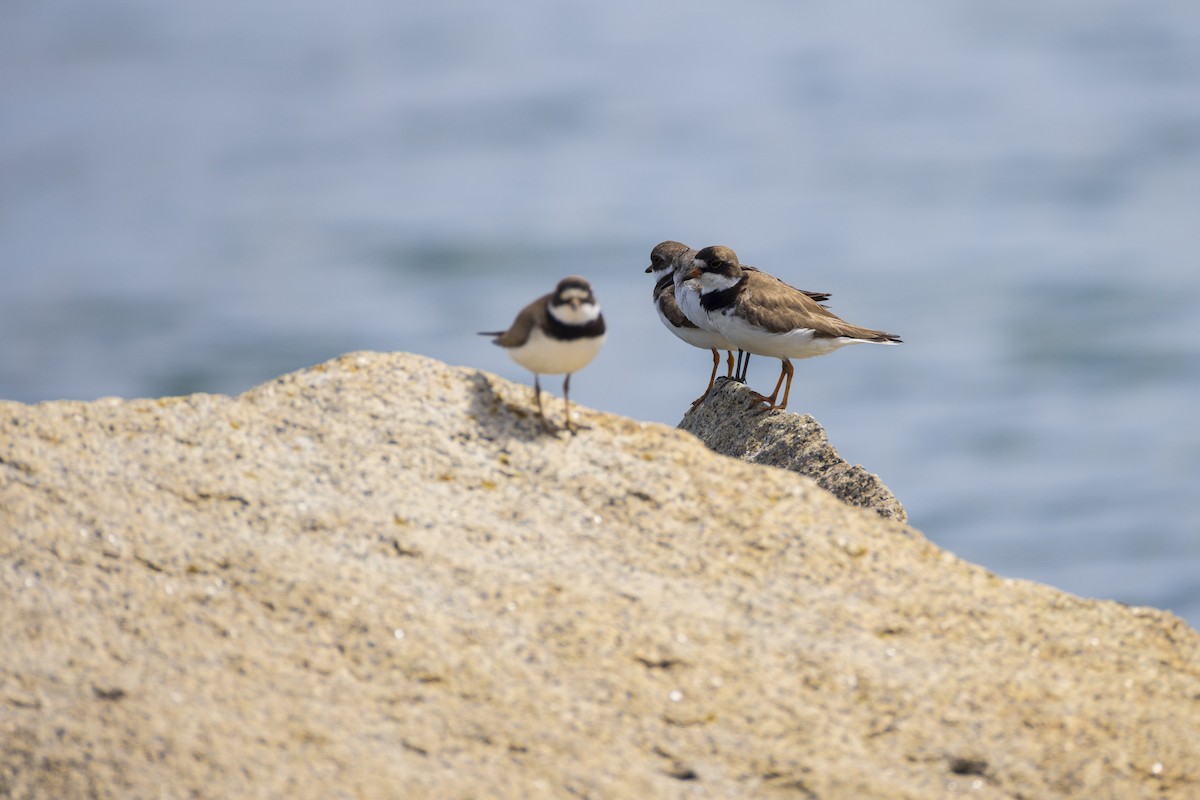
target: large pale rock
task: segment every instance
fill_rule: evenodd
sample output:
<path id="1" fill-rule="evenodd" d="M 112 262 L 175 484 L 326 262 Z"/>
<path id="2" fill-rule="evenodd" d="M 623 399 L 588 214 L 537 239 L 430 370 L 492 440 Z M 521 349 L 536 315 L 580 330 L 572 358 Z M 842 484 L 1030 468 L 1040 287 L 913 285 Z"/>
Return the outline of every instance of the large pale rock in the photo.
<path id="1" fill-rule="evenodd" d="M 581 409 L 579 436 L 545 436 L 532 415 L 529 387 L 412 355 L 355 354 L 267 383 L 237 398 L 201 395 L 155 400 L 0 404 L 0 797 L 267 797 L 594 797 L 1183 798 L 1200 796 L 1200 636 L 1169 613 L 1073 598 L 1049 587 L 1003 579 L 941 551 L 910 528 L 841 502 L 802 476 L 714 455 L 688 433 Z"/>
<path id="2" fill-rule="evenodd" d="M 819 485 L 846 503 L 874 510 L 881 516 L 904 522 L 908 519 L 904 508 L 879 477 L 859 466 L 846 463 L 829 442 L 822 426 L 810 415 L 800 415 L 777 410 L 767 412 L 748 387 L 740 383 L 722 378 L 702 403 L 690 409 L 678 427 L 696 435 L 716 452 L 755 463 L 788 469 L 810 477 Z"/>

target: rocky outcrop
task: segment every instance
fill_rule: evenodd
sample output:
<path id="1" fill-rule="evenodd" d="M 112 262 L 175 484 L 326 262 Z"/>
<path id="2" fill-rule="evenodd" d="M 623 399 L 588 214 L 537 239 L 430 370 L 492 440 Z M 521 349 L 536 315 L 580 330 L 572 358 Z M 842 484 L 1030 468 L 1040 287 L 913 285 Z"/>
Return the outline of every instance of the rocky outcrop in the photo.
<path id="1" fill-rule="evenodd" d="M 767 411 L 745 384 L 721 378 L 706 399 L 686 413 L 679 427 L 694 434 L 716 452 L 753 463 L 779 467 L 810 477 L 821 487 L 848 504 L 873 510 L 883 517 L 905 522 L 908 517 L 903 507 L 879 477 L 859 466 L 846 463 L 829 442 L 822 426 L 809 414 L 800 415 L 777 410 Z"/>
<path id="2" fill-rule="evenodd" d="M 1076 598 L 1045 586 L 1003 579 L 945 553 L 899 522 L 842 503 L 804 476 L 715 455 L 690 434 L 580 408 L 580 435 L 545 435 L 532 409 L 529 387 L 415 356 L 362 353 L 279 378 L 241 395 L 0 406 L 0 797 L 630 797 L 737 796 L 832 798 L 1196 797 L 1200 790 L 1200 635 L 1168 613 Z"/>

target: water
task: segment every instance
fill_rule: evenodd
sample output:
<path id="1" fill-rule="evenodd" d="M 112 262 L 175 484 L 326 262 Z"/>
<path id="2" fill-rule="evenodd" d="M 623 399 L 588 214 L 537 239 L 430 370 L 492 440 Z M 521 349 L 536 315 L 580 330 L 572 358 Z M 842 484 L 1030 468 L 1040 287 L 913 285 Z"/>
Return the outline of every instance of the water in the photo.
<path id="1" fill-rule="evenodd" d="M 903 334 L 903 348 L 854 348 L 798 365 L 791 409 L 815 414 L 845 457 L 880 474 L 906 505 L 913 524 L 942 546 L 1005 575 L 1032 578 L 1084 595 L 1169 608 L 1200 625 L 1200 422 L 1200 227 L 1200 9 L 1190 0 L 1147 4 L 1126 0 L 944 2 L 564 3 L 548 0 L 425 4 L 359 0 L 345 3 L 20 0 L 7 4 L 0 30 L 0 397 L 24 401 L 242 391 L 263 380 L 355 349 L 408 350 L 529 380 L 504 354 L 470 332 L 504 326 L 520 306 L 570 272 L 592 278 L 612 328 L 606 351 L 572 383 L 580 403 L 673 425 L 706 380 L 710 357 L 670 338 L 649 309 L 648 250 L 661 239 L 733 245 L 744 259 L 805 288 L 833 292 L 833 308 L 849 320 Z M 778 366 L 759 358 L 750 383 L 770 388 Z"/>

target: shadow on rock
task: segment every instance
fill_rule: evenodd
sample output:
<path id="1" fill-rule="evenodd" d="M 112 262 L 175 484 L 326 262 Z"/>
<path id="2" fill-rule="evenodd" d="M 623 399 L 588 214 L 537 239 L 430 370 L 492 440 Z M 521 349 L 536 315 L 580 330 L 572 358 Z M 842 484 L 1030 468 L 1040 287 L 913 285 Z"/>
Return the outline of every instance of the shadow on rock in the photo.
<path id="1" fill-rule="evenodd" d="M 515 439 L 523 441 L 532 441 L 541 438 L 553 439 L 562 434 L 557 430 L 548 430 L 536 413 L 532 386 L 528 390 L 528 395 L 521 399 L 515 399 L 500 392 L 486 373 L 477 372 L 468 379 L 474 390 L 470 402 L 470 413 L 482 428 L 485 436 L 490 439 Z M 547 404 L 549 398 L 543 396 L 543 404 Z M 552 420 L 551 425 L 558 427 Z"/>

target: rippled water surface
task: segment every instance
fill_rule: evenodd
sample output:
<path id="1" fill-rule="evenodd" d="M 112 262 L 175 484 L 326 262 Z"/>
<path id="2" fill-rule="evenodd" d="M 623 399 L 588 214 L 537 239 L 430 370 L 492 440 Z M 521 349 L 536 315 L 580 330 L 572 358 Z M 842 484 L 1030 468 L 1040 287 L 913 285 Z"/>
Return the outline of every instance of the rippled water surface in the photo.
<path id="1" fill-rule="evenodd" d="M 611 326 L 606 351 L 572 382 L 576 400 L 600 408 L 673 425 L 706 381 L 709 357 L 670 338 L 649 308 L 648 250 L 661 239 L 733 245 L 744 259 L 805 288 L 833 292 L 832 308 L 851 321 L 903 334 L 903 348 L 853 348 L 798 364 L 791 409 L 815 414 L 845 457 L 879 473 L 907 506 L 913 524 L 942 546 L 1005 575 L 1032 578 L 1081 594 L 1169 608 L 1200 624 L 1200 114 L 1200 7 L 1193 2 L 941 2 L 565 4 L 548 0 L 438 3 L 148 2 L 19 0 L 6 6 L 0 41 L 0 397 L 22 400 L 241 391 L 275 375 L 357 349 L 409 350 L 527 380 L 527 376 L 472 331 L 505 326 L 518 308 L 570 272 L 592 278 Z M 769 389 L 778 365 L 758 358 L 750 382 Z"/>

